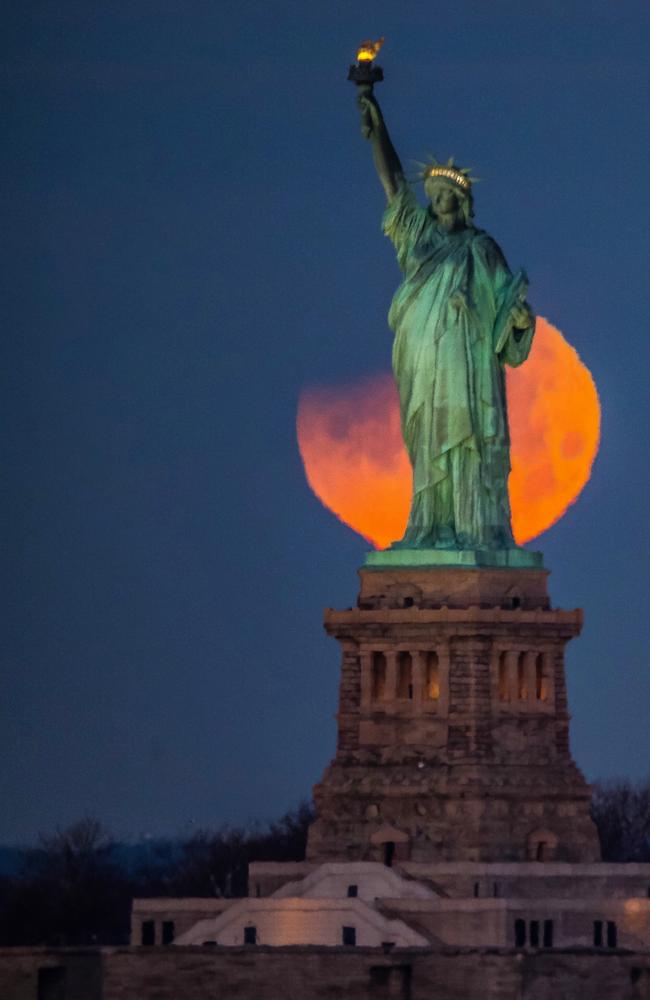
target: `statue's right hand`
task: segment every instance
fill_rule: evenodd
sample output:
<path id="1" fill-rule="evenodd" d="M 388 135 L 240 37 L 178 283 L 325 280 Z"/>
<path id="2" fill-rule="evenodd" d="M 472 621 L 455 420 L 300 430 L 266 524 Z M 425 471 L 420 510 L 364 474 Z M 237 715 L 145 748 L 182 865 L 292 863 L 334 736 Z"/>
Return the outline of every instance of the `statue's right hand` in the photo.
<path id="1" fill-rule="evenodd" d="M 357 102 L 361 110 L 367 110 L 368 112 L 377 116 L 379 111 L 376 99 L 375 99 L 373 94 L 366 89 L 361 89 L 357 97 Z"/>
<path id="2" fill-rule="evenodd" d="M 381 122 L 381 115 L 377 103 L 372 95 L 365 93 L 359 93 L 357 101 L 362 117 L 364 130 L 368 130 L 368 134 L 374 131 Z"/>

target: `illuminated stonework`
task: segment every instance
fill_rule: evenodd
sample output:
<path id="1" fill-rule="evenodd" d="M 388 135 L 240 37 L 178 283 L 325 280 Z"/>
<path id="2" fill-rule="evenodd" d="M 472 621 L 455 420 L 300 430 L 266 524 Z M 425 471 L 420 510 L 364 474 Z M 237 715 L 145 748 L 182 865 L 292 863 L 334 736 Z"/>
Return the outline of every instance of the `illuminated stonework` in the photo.
<path id="1" fill-rule="evenodd" d="M 308 860 L 329 859 L 501 862 L 546 861 L 591 862 L 600 858 L 596 832 L 589 815 L 589 788 L 571 757 L 563 655 L 565 643 L 581 631 L 582 612 L 551 609 L 543 570 L 436 569 L 362 570 L 358 607 L 347 611 L 326 611 L 325 629 L 342 644 L 342 659 L 337 754 L 314 793 L 319 817 L 309 833 Z"/>

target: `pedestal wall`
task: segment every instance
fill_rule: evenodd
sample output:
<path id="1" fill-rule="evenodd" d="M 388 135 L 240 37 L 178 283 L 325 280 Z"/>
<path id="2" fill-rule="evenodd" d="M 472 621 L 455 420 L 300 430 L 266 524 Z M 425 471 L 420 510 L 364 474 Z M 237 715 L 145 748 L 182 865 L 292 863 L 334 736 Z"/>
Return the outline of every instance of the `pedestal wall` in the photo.
<path id="1" fill-rule="evenodd" d="M 583 862 L 599 859 L 597 836 L 588 812 L 590 791 L 569 752 L 569 721 L 564 670 L 565 643 L 580 632 L 582 612 L 551 609 L 544 570 L 422 568 L 361 571 L 361 588 L 356 609 L 325 612 L 325 629 L 341 643 L 342 662 L 336 755 L 314 793 L 319 817 L 310 830 L 307 859 L 497 861 L 556 860 Z"/>

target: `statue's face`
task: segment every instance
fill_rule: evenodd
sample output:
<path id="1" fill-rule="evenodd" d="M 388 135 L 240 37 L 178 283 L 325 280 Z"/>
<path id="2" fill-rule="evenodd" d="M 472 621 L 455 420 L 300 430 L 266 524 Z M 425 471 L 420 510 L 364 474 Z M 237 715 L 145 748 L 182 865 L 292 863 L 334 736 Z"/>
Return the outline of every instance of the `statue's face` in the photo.
<path id="1" fill-rule="evenodd" d="M 457 212 L 460 206 L 459 200 L 453 185 L 442 181 L 429 182 L 428 191 L 433 211 L 437 216 L 445 214 L 446 215 Z"/>

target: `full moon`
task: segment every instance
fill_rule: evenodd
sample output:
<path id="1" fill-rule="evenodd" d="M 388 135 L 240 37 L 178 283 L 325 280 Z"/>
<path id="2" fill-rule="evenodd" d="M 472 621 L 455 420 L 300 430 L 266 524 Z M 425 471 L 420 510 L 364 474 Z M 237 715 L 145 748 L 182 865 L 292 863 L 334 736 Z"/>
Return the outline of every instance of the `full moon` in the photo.
<path id="1" fill-rule="evenodd" d="M 341 385 L 307 387 L 300 396 L 297 418 L 298 443 L 309 485 L 324 505 L 377 548 L 385 548 L 404 534 L 411 497 L 411 467 L 401 438 L 398 398 L 392 374 L 378 373 Z M 598 396 L 592 375 L 557 328 L 539 317 L 529 359 L 519 368 L 506 370 L 512 470 L 508 481 L 515 540 L 520 544 L 534 538 L 558 520 L 579 495 L 588 480 L 599 445 L 600 411 Z"/>

